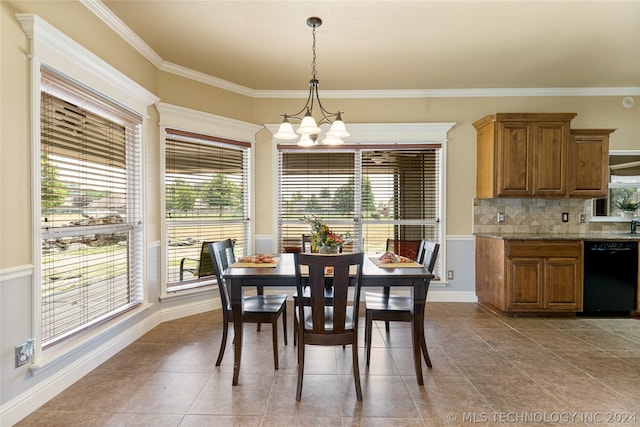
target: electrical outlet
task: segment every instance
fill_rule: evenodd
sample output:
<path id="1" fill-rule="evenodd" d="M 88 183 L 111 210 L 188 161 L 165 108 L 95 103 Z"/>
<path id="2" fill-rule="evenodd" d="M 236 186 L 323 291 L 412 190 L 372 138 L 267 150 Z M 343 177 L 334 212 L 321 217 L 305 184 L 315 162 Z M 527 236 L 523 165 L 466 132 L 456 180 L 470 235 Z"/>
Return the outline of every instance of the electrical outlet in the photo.
<path id="1" fill-rule="evenodd" d="M 28 339 L 26 342 L 19 346 L 15 346 L 15 368 L 19 367 L 27 363 L 29 359 L 33 354 L 35 342 L 34 339 Z"/>
<path id="2" fill-rule="evenodd" d="M 565 212 L 563 213 L 562 214 L 562 222 L 568 222 L 569 220 L 569 213 Z"/>
<path id="3" fill-rule="evenodd" d="M 579 216 L 579 222 L 581 223 L 585 223 L 586 221 L 586 214 L 584 213 L 580 213 Z"/>
<path id="4" fill-rule="evenodd" d="M 454 278 L 454 271 L 452 270 L 448 270 L 447 273 L 447 279 L 449 280 L 453 280 Z"/>
<path id="5" fill-rule="evenodd" d="M 500 223 L 504 223 L 505 219 L 505 214 L 503 212 L 499 212 L 497 215 L 497 221 Z"/>

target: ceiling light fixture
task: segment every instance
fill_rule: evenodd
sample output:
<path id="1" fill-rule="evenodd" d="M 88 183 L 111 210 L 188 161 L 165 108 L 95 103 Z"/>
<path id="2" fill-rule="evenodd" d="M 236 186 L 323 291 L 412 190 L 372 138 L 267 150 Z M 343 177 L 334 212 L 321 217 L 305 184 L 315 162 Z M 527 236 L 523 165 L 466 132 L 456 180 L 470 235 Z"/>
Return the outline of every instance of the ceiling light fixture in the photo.
<path id="1" fill-rule="evenodd" d="M 274 136 L 279 139 L 290 140 L 298 138 L 298 134 L 301 135 L 297 145 L 306 146 L 312 146 L 317 144 L 318 136 L 321 131 L 320 125 L 325 124 L 332 124 L 321 144 L 330 145 L 338 145 L 343 143 L 342 138 L 349 136 L 342 118 L 342 112 L 331 113 L 322 106 L 319 96 L 318 91 L 319 82 L 316 77 L 316 28 L 322 25 L 322 20 L 317 17 L 311 17 L 307 19 L 307 25 L 313 29 L 313 53 L 311 78 L 309 82 L 309 93 L 306 103 L 300 111 L 294 114 L 282 114 L 283 120 L 278 131 Z M 313 116 L 313 110 L 316 102 L 322 117 L 317 123 Z M 300 125 L 294 133 L 293 127 L 289 120 L 290 119 L 300 120 Z M 303 112 L 305 116 L 301 116 Z"/>

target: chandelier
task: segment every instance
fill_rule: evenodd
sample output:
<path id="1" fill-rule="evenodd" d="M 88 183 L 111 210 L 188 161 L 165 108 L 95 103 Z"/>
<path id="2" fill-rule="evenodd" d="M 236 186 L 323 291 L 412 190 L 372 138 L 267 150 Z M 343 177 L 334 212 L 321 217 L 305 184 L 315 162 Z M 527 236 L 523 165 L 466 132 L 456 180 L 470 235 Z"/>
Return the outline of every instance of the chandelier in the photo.
<path id="1" fill-rule="evenodd" d="M 301 110 L 294 114 L 282 114 L 283 119 L 278 131 L 274 136 L 279 139 L 288 140 L 296 139 L 300 134 L 300 138 L 297 144 L 301 146 L 312 146 L 317 144 L 318 136 L 321 132 L 320 125 L 325 124 L 332 124 L 325 137 L 321 142 L 327 145 L 338 145 L 343 143 L 342 138 L 347 137 L 350 135 L 346 130 L 340 111 L 334 113 L 330 112 L 323 107 L 320 100 L 318 90 L 319 82 L 316 77 L 316 28 L 322 25 L 322 20 L 317 17 L 311 17 L 307 19 L 307 25 L 313 29 L 313 53 L 311 78 L 309 82 L 309 92 L 307 100 L 305 104 Z M 316 103 L 322 117 L 317 123 L 312 114 Z M 301 122 L 298 128 L 295 132 L 289 119 L 294 119 Z"/>

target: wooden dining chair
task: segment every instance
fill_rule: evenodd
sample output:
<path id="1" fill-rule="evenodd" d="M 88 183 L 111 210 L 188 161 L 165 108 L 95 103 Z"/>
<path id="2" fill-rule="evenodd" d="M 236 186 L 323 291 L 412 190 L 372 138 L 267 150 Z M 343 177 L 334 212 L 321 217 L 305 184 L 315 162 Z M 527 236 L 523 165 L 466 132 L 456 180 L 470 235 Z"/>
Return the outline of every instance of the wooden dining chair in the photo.
<path id="1" fill-rule="evenodd" d="M 422 264 L 421 254 L 424 239 L 410 240 L 412 239 L 387 239 L 386 246 L 386 251 L 414 260 Z M 386 286 L 382 288 L 384 296 L 388 297 L 390 294 L 390 286 Z M 385 328 L 386 332 L 389 332 L 389 321 L 385 321 Z"/>
<path id="2" fill-rule="evenodd" d="M 365 337 L 366 363 L 369 367 L 373 324 L 374 320 L 389 322 L 392 321 L 414 322 L 414 305 L 413 298 L 409 296 L 393 295 L 367 292 L 365 295 Z M 436 261 L 440 245 L 424 238 L 420 245 L 420 250 L 418 262 L 422 263 L 431 273 L 435 267 Z M 423 333 L 420 345 L 421 345 L 423 357 L 428 367 L 432 367 L 428 352 L 425 338 Z M 389 332 L 388 325 L 386 324 L 386 332 Z"/>
<path id="3" fill-rule="evenodd" d="M 365 253 L 354 253 L 330 255 L 318 254 L 294 254 L 294 262 L 298 295 L 303 295 L 303 288 L 308 285 L 310 298 L 308 305 L 299 297 L 294 315 L 298 318 L 298 327 L 296 331 L 298 338 L 298 376 L 296 400 L 301 399 L 305 362 L 305 345 L 339 346 L 352 345 L 353 372 L 357 399 L 362 400 L 357 348 L 358 338 L 358 319 L 363 258 Z M 327 278 L 333 281 L 333 295 L 332 304 L 328 304 L 325 297 L 325 286 Z M 354 291 L 352 301 L 348 297 L 350 285 Z M 355 267 L 355 271 L 349 270 Z"/>
<path id="4" fill-rule="evenodd" d="M 250 323 L 272 323 L 273 352 L 275 369 L 278 369 L 278 352 L 277 323 L 278 317 L 282 315 L 284 342 L 287 346 L 287 314 L 286 307 L 287 295 L 282 293 L 277 295 L 267 295 L 245 296 L 243 302 L 243 322 Z M 233 321 L 229 295 L 222 273 L 235 261 L 232 242 L 229 238 L 218 242 L 209 244 L 209 249 L 220 294 L 223 318 L 223 334 L 216 366 L 220 366 L 225 352 L 229 326 Z"/>

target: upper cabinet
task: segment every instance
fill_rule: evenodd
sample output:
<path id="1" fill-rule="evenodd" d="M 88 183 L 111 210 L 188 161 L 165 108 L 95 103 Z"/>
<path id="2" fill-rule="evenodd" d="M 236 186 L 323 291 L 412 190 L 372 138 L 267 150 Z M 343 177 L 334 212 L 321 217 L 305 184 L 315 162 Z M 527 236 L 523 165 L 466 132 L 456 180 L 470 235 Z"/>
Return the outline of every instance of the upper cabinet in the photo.
<path id="1" fill-rule="evenodd" d="M 609 136 L 616 129 L 572 129 L 570 141 L 570 181 L 569 196 L 591 198 L 606 197 L 608 192 Z"/>
<path id="2" fill-rule="evenodd" d="M 596 197 L 606 193 L 606 174 L 608 161 L 608 133 L 599 130 L 576 131 L 572 139 L 570 123 L 577 113 L 498 113 L 487 116 L 473 124 L 477 131 L 476 198 L 512 197 Z"/>

